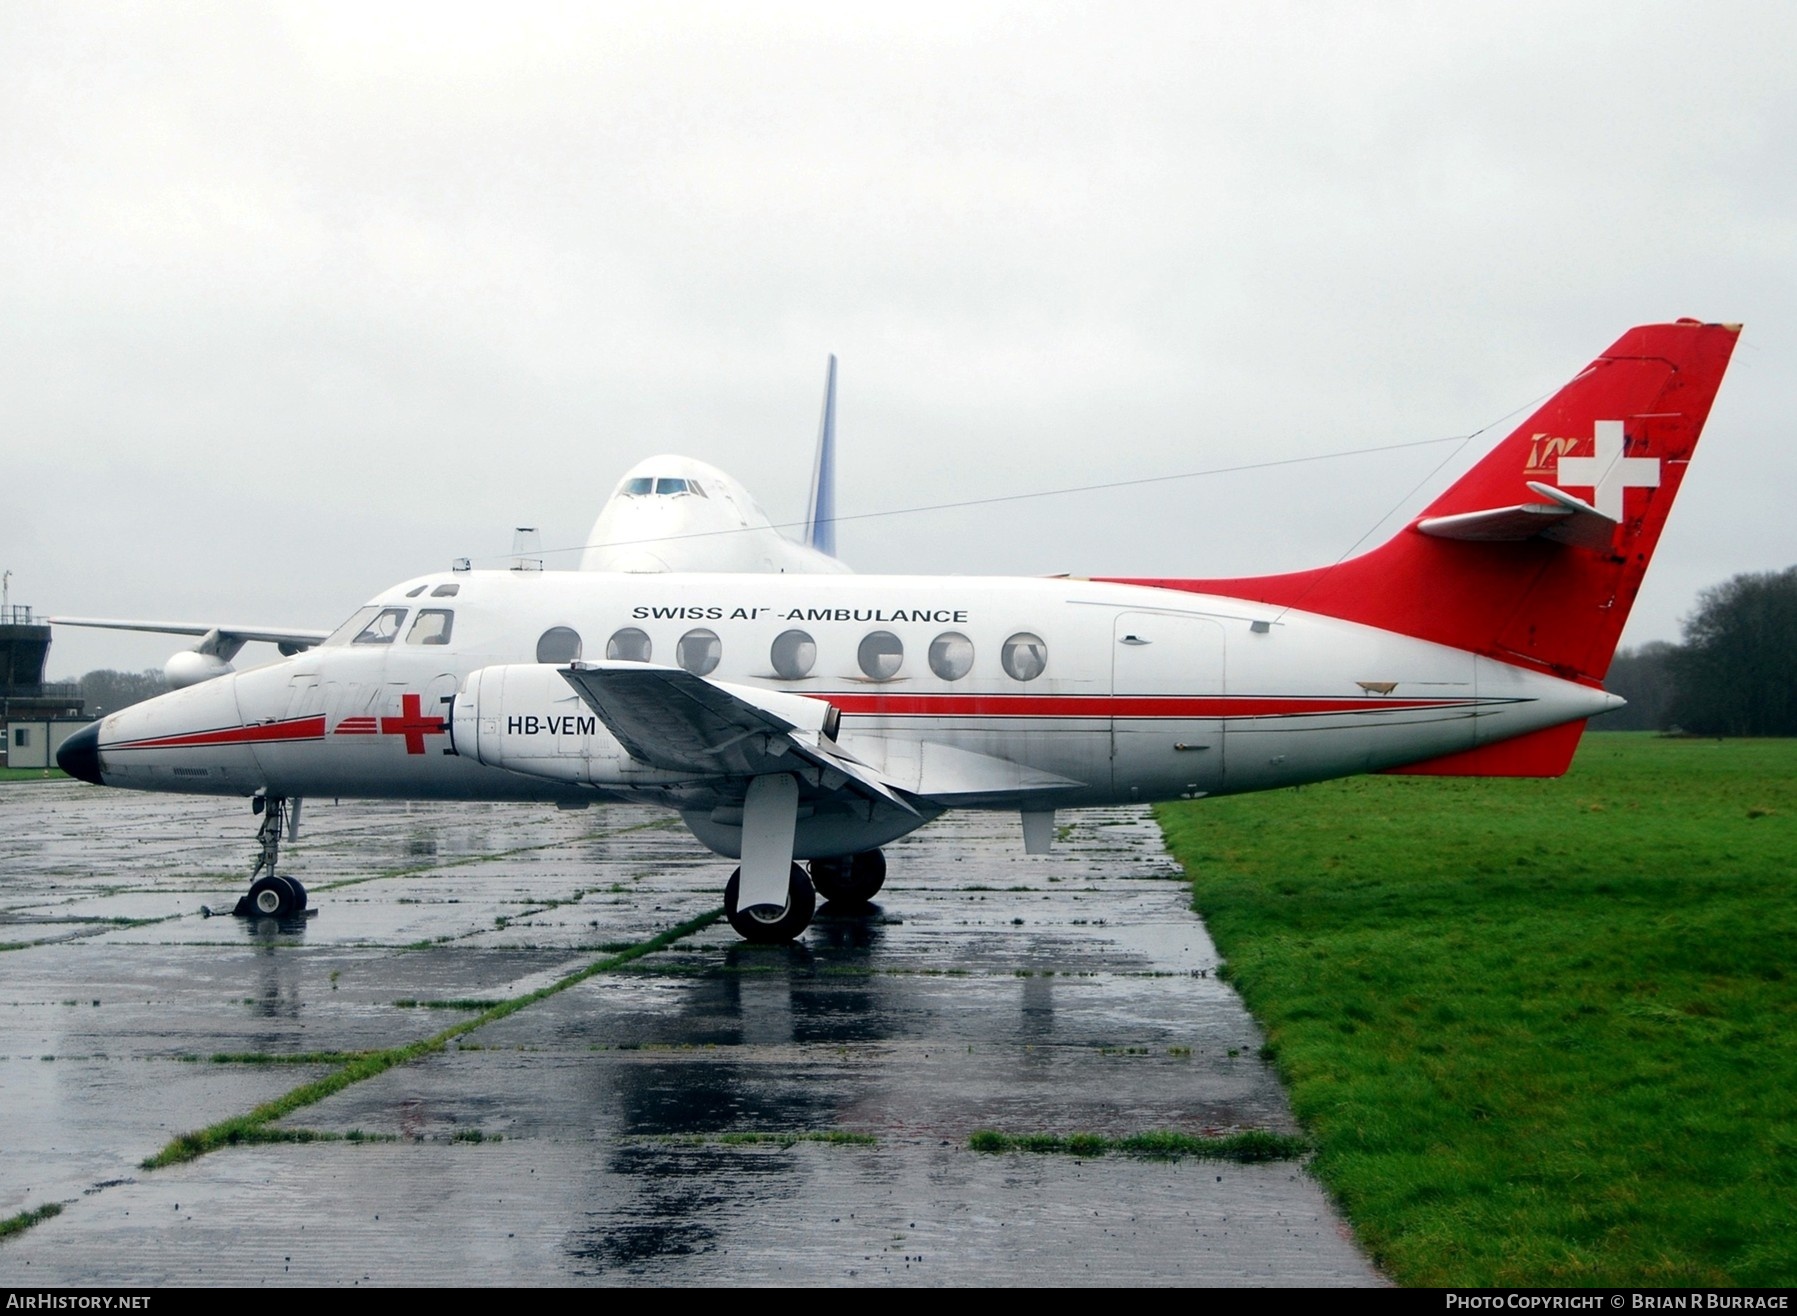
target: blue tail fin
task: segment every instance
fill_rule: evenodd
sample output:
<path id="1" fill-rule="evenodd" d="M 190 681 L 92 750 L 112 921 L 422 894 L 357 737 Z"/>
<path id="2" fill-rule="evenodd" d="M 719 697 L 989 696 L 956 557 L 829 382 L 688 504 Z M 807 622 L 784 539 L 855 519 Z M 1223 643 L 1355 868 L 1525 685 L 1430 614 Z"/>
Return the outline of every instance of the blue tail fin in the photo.
<path id="1" fill-rule="evenodd" d="M 821 423 L 814 462 L 805 529 L 805 544 L 827 555 L 835 557 L 835 448 L 836 358 L 832 353 L 828 359 L 826 385 Z"/>

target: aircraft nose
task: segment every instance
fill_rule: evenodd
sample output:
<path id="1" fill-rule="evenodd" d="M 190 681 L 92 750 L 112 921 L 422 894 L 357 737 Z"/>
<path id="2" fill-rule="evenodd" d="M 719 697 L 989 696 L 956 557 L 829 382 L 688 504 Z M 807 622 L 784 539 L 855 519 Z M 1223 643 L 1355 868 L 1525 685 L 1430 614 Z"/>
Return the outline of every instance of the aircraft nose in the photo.
<path id="1" fill-rule="evenodd" d="M 98 744 L 99 723 L 95 721 L 66 739 L 58 750 L 56 757 L 58 767 L 70 776 L 95 785 L 103 785 Z"/>

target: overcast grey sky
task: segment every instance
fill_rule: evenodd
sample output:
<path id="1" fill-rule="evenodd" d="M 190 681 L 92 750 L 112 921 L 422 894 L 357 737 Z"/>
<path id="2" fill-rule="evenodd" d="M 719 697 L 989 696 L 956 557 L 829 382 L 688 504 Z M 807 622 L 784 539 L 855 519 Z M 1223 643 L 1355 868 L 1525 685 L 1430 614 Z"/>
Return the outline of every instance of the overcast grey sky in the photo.
<path id="1" fill-rule="evenodd" d="M 1672 638 L 1702 585 L 1797 562 L 1797 452 L 1788 440 L 1797 247 L 1797 9 L 1787 4 L 1128 5 L 584 6 L 5 3 L 0 19 L 0 566 L 15 572 L 11 599 L 50 612 L 331 627 L 376 589 L 465 555 L 500 563 L 517 524 L 540 525 L 546 547 L 578 545 L 622 469 L 654 451 L 682 451 L 733 471 L 778 518 L 801 515 L 827 352 L 841 356 L 840 509 L 846 515 L 1467 434 L 1549 394 L 1632 323 L 1691 315 L 1748 327 L 1626 638 Z M 1391 530 L 1446 476 L 1403 498 L 1450 450 L 1444 447 L 981 509 L 850 521 L 840 552 L 861 571 L 1221 574 L 1293 569 L 1336 559 L 1383 518 Z M 160 665 L 174 642 L 61 631 L 51 671 Z"/>

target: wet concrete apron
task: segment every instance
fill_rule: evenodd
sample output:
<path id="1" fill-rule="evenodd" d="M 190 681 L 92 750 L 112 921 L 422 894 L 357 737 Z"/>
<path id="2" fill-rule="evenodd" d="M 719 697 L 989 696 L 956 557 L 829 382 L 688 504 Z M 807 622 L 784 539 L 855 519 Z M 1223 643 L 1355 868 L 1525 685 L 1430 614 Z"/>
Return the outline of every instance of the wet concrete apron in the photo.
<path id="1" fill-rule="evenodd" d="M 1014 815 L 957 815 L 888 848 L 892 876 L 873 913 L 821 914 L 800 946 L 746 947 L 722 923 L 468 1033 L 440 1052 L 355 1084 L 279 1122 L 341 1140 L 234 1146 L 155 1172 L 139 1165 L 177 1134 L 240 1114 L 335 1068 L 335 1061 L 257 1062 L 404 1045 L 716 908 L 726 867 L 662 815 L 643 810 L 309 803 L 282 868 L 308 884 L 317 915 L 285 926 L 199 916 L 200 905 L 229 908 L 244 885 L 253 821 L 244 803 L 129 795 L 56 782 L 0 786 L 0 945 L 0 1217 L 57 1201 L 63 1213 L 0 1245 L 0 1283 L 133 1283 L 1378 1284 L 1302 1166 L 970 1151 L 970 1133 L 1295 1130 L 1251 1019 L 1216 975 L 1216 955 L 1145 810 L 1074 814 L 1053 856 L 1023 856 Z"/>

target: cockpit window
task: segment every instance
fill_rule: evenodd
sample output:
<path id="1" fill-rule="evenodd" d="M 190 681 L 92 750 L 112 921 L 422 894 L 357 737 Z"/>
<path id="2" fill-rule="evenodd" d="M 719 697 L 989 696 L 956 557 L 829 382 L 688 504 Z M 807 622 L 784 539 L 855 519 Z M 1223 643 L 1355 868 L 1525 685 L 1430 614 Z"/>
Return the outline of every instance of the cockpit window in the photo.
<path id="1" fill-rule="evenodd" d="M 435 598 L 452 597 L 456 596 L 459 592 L 460 585 L 456 582 L 437 585 L 431 592 L 431 597 Z"/>
<path id="2" fill-rule="evenodd" d="M 384 645 L 392 643 L 398 635 L 406 615 L 407 609 L 399 607 L 382 608 L 378 613 L 350 642 L 355 645 Z"/>
<path id="3" fill-rule="evenodd" d="M 624 481 L 617 492 L 624 496 L 667 495 L 694 494 L 703 497 L 707 496 L 698 481 L 677 477 L 634 477 Z"/>
<path id="4" fill-rule="evenodd" d="M 428 587 L 427 585 L 420 585 L 408 591 L 407 590 L 405 597 L 410 598 L 415 598 L 422 594 Z"/>
<path id="5" fill-rule="evenodd" d="M 411 645 L 444 645 L 449 643 L 454 615 L 452 611 L 440 609 L 421 609 L 406 636 L 406 644 Z"/>
<path id="6" fill-rule="evenodd" d="M 323 641 L 321 647 L 343 646 L 349 644 L 354 636 L 358 635 L 379 609 L 374 606 L 367 606 L 360 609 Z"/>

